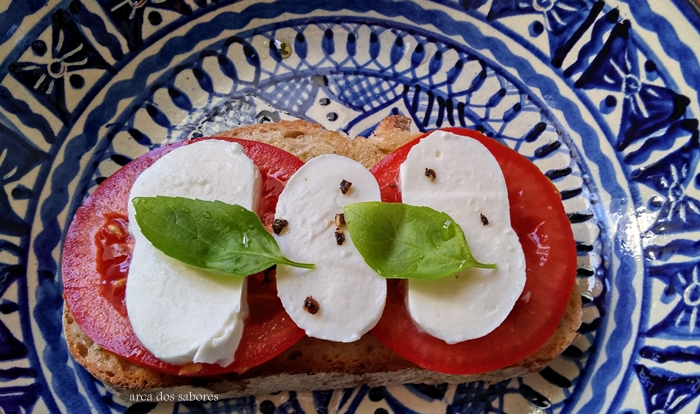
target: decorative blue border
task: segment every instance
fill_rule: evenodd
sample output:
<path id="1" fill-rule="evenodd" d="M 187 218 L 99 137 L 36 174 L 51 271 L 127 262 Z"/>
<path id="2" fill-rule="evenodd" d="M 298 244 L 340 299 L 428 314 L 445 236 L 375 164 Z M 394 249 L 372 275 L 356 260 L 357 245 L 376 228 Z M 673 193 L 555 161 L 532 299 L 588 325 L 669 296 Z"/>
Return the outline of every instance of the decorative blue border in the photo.
<path id="1" fill-rule="evenodd" d="M 4 43 L 12 37 L 19 27 L 18 23 L 20 23 L 27 17 L 37 12 L 43 7 L 45 7 L 49 0 L 28 0 L 24 1 L 19 1 L 11 2 L 6 10 L 0 14 L 0 28 L 3 28 L 3 32 L 0 35 L 0 44 Z M 25 48 L 18 48 L 23 51 Z M 35 36 L 29 36 L 30 39 Z"/>
<path id="2" fill-rule="evenodd" d="M 678 35 L 672 24 L 663 16 L 653 12 L 647 3 L 635 0 L 619 0 L 628 4 L 631 12 L 634 17 L 635 23 L 648 30 L 655 32 L 659 38 L 659 42 L 663 44 L 665 52 L 672 58 L 681 65 L 683 69 L 681 74 L 688 85 L 692 87 L 696 92 L 695 101 L 700 101 L 700 64 L 697 57 L 692 48 L 685 43 Z M 694 0 L 671 0 L 674 5 L 691 21 L 695 20 L 696 24 L 700 25 L 700 15 L 696 11 L 689 8 L 694 7 L 687 3 Z"/>
<path id="3" fill-rule="evenodd" d="M 691 22 L 695 21 L 697 25 L 700 25 L 700 2 L 697 0 L 670 0 L 678 9 L 683 15 L 687 21 Z"/>
<path id="4" fill-rule="evenodd" d="M 58 265 L 50 254 L 63 240 L 57 215 L 67 204 L 72 215 L 89 187 L 94 170 L 90 166 L 82 171 L 77 190 L 70 200 L 59 188 L 80 172 L 79 162 L 86 149 L 99 145 L 89 164 L 98 159 L 109 142 L 99 141 L 98 135 L 104 121 L 115 115 L 118 101 L 145 89 L 145 75 L 157 68 L 167 68 L 172 60 L 190 41 L 180 37 L 168 40 L 158 55 L 149 57 L 138 64 L 133 78 L 113 83 L 106 94 L 111 98 L 88 113 L 82 134 L 65 143 L 74 121 L 81 117 L 96 94 L 113 81 L 113 75 L 133 61 L 138 54 L 162 39 L 162 35 L 217 9 L 200 5 L 188 16 L 159 28 L 156 34 L 144 39 L 142 49 L 122 54 L 112 69 L 104 74 L 72 113 L 70 120 L 55 136 L 41 115 L 33 115 L 32 125 L 45 132 L 51 146 L 47 157 L 52 161 L 42 163 L 33 189 L 35 196 L 28 204 L 25 219 L 34 221 L 41 188 L 50 173 L 57 155 L 65 144 L 65 157 L 53 172 L 50 195 L 41 207 L 39 213 L 44 229 L 35 237 L 34 252 L 39 261 L 39 283 L 33 317 L 45 338 L 60 337 L 60 309 L 54 305 L 60 303 L 61 285 L 57 277 Z M 488 66 L 522 90 L 538 86 L 543 95 L 559 96 L 556 105 L 567 117 L 568 125 L 582 137 L 595 136 L 595 129 L 587 125 L 575 102 L 560 96 L 557 83 L 534 69 L 529 60 L 512 54 L 505 43 L 494 37 L 484 36 L 475 24 L 456 20 L 441 10 L 426 10 L 416 3 L 358 0 L 349 8 L 358 13 L 377 11 L 385 17 L 376 21 L 411 30 L 390 19 L 405 16 L 419 24 L 431 24 L 439 20 L 444 34 L 461 37 Z M 611 308 L 611 295 L 605 295 L 606 308 L 613 309 L 612 317 L 616 324 L 611 334 L 616 340 L 603 342 L 600 334 L 592 346 L 599 351 L 591 355 L 586 365 L 595 366 L 603 346 L 608 358 L 599 371 L 586 370 L 565 407 L 577 402 L 586 383 L 609 384 L 619 371 L 624 361 L 616 357 L 628 342 L 634 327 L 624 323 L 638 302 L 632 297 L 623 297 Z M 658 34 L 669 57 L 682 64 L 684 79 L 700 99 L 700 64 L 691 47 L 683 43 L 668 20 L 652 11 L 646 2 L 620 0 L 628 4 L 636 24 Z M 197 24 L 193 28 L 213 39 L 225 30 L 239 29 L 248 23 L 247 16 L 273 19 L 286 12 L 306 14 L 319 9 L 337 13 L 349 7 L 341 0 L 314 0 L 292 4 L 253 4 L 240 13 L 222 12 L 210 22 Z M 70 410 L 82 411 L 92 405 L 108 413 L 90 376 L 80 367 L 78 375 L 83 385 L 89 388 L 90 402 L 79 397 L 75 380 L 67 384 L 54 375 L 51 388 L 41 373 L 41 360 L 32 346 L 27 357 L 38 374 L 45 402 L 52 411 L 57 408 L 50 389 L 63 401 L 71 401 Z M 626 187 L 615 176 L 615 162 L 607 157 L 596 140 L 582 139 L 582 151 L 600 170 L 599 187 L 610 193 L 614 201 L 610 208 L 610 214 L 623 216 L 629 207 L 625 201 Z M 485 4 L 485 0 L 439 0 L 434 2 L 466 13 L 517 40 L 544 65 L 549 66 L 552 57 L 529 43 L 529 39 L 501 23 L 473 10 Z M 630 292 L 639 266 L 626 251 L 624 225 L 614 230 L 612 254 L 620 260 L 620 266 L 612 279 L 618 292 Z M 598 107 L 574 81 L 577 72 L 579 81 L 586 69 L 579 66 L 567 75 L 568 67 L 555 70 L 595 120 L 609 143 L 614 146 L 617 139 Z M 0 14 L 0 26 L 12 16 L 12 21 L 23 20 L 47 4 L 47 0 L 28 0 L 24 2 L 12 2 L 6 11 Z M 65 371 L 68 354 L 64 343 L 49 343 L 44 350 L 44 366 L 55 372 Z M 47 28 L 47 18 L 28 32 L 0 66 L 0 74 L 5 76 L 8 62 L 18 59 L 33 40 Z M 32 338 L 26 279 L 22 279 L 17 286 L 23 337 Z M 634 377 L 634 360 L 644 339 L 638 338 L 612 408 L 618 408 Z M 0 105 L 10 112 L 30 118 L 28 104 L 12 99 L 12 92 L 0 86 Z M 532 14 L 531 10 L 509 12 L 518 8 L 509 0 L 494 0 L 490 11 L 497 10 L 505 15 Z M 596 411 L 602 407 L 608 387 L 596 387 L 592 398 L 584 408 Z M 672 0 L 674 4 L 688 20 L 699 21 L 696 7 L 682 0 Z M 646 56 L 658 61 L 652 50 L 631 30 L 629 41 Z M 599 52 L 603 40 L 594 39 L 579 52 L 579 57 L 591 57 Z M 636 207 L 645 207 L 638 188 L 639 181 L 630 180 L 631 200 Z M 606 5 L 591 22 L 595 38 L 606 27 L 596 27 L 603 15 L 615 11 Z M 678 89 L 665 67 L 658 65 L 659 76 L 669 89 Z M 19 246 L 23 252 L 19 261 L 26 269 L 29 237 L 23 237 Z M 617 161 L 628 177 L 632 167 L 626 164 L 623 151 L 616 151 Z M 505 71 L 498 71 L 499 65 L 516 68 L 521 79 L 514 79 Z M 495 63 L 476 51 L 487 50 L 498 57 Z M 446 44 L 455 44 L 446 35 L 434 34 L 435 38 Z M 48 13 L 48 17 L 72 2 L 65 0 Z M 605 217 L 604 207 L 593 206 L 599 217 Z M 13 34 L 11 30 L 0 36 L 0 45 Z M 605 331 L 610 318 L 604 318 L 599 331 Z M 547 108 L 545 104 L 533 95 L 538 107 Z M 218 3 L 219 7 L 237 2 L 226 0 Z M 695 170 L 698 161 L 696 156 L 689 165 Z M 620 19 L 607 25 L 607 29 L 620 24 Z M 700 179 L 695 177 L 694 186 L 700 189 Z M 572 147 L 574 142 L 564 135 L 564 140 Z M 546 117 L 555 122 L 551 112 L 547 111 Z M 644 301 L 649 293 L 644 282 Z M 586 4 L 603 5 L 602 1 L 590 2 Z M 689 108 L 685 116 L 693 116 Z"/>
<path id="5" fill-rule="evenodd" d="M 65 150 L 65 159 L 54 171 L 51 194 L 43 206 L 54 206 L 51 210 L 41 211 L 46 229 L 54 228 L 57 211 L 61 211 L 67 200 L 55 191 L 66 180 L 78 173 L 77 162 L 87 148 L 93 148 L 97 143 L 98 134 L 104 119 L 110 119 L 115 115 L 117 104 L 121 99 L 133 97 L 135 91 L 146 90 L 145 74 L 168 67 L 174 56 L 190 42 L 186 37 L 168 39 L 158 56 L 148 57 L 138 65 L 131 79 L 120 81 L 111 86 L 106 95 L 111 97 L 87 116 L 83 134 L 71 140 Z M 432 10 L 427 12 L 412 2 L 398 9 L 394 3 L 362 0 L 356 3 L 355 11 L 364 12 L 372 10 L 384 15 L 388 19 L 393 17 L 408 16 L 418 24 L 430 24 L 438 19 L 449 24 L 440 25 L 447 35 L 459 36 L 476 50 L 490 50 L 499 54 L 499 63 L 484 59 L 491 68 L 501 65 L 520 68 L 521 80 L 507 78 L 519 87 L 525 89 L 527 85 L 538 87 L 544 94 L 559 95 L 559 89 L 556 83 L 530 66 L 529 61 L 510 52 L 506 44 L 496 38 L 486 37 L 472 23 L 455 21 L 446 12 Z M 318 8 L 337 13 L 348 6 L 338 0 L 297 4 L 285 4 L 275 8 L 262 4 L 253 5 L 241 13 L 223 12 L 208 22 L 199 24 L 192 28 L 204 38 L 213 38 L 220 35 L 223 31 L 239 28 L 248 23 L 246 16 L 254 15 L 260 18 L 274 18 L 286 12 L 306 14 Z M 585 140 L 583 144 L 586 155 L 596 161 L 601 172 L 601 186 L 616 199 L 625 199 L 625 190 L 617 180 L 611 161 L 602 152 L 596 142 Z M 569 116 L 569 124 L 582 136 L 596 136 L 595 131 L 585 123 L 575 102 L 563 99 L 557 102 L 558 107 Z M 76 209 L 93 171 L 86 171 L 81 179 L 80 186 L 71 207 Z M 54 236 L 46 235 L 50 240 L 46 252 L 60 243 L 60 235 L 52 232 Z M 625 341 L 629 340 L 631 329 L 618 328 L 615 333 Z M 632 287 L 625 278 L 620 278 L 617 288 L 628 290 Z M 624 306 L 615 311 L 617 321 L 627 314 Z M 619 352 L 618 342 L 608 344 L 608 352 Z M 445 36 L 435 35 L 447 44 L 454 43 Z M 594 115 L 597 109 L 591 104 L 589 108 Z M 533 96 L 541 108 L 547 107 Z M 589 363 L 595 363 L 595 355 Z M 45 241 L 40 235 L 37 240 Z M 396 26 L 396 22 L 386 21 Z M 586 383 L 585 378 L 580 384 Z"/>

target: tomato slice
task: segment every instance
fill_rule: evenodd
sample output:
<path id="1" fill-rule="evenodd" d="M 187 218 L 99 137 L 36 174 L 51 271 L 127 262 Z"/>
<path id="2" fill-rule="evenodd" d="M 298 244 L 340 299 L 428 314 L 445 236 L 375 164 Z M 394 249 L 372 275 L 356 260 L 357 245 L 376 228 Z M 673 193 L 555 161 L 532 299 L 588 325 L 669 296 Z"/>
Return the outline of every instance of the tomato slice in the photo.
<path id="1" fill-rule="evenodd" d="M 66 236 L 63 253 L 62 269 L 65 299 L 75 321 L 92 340 L 105 349 L 123 357 L 137 365 L 153 369 L 166 374 L 195 376 L 212 375 L 228 372 L 241 373 L 278 355 L 304 336 L 304 331 L 297 327 L 284 310 L 276 292 L 274 277 L 262 273 L 249 276 L 248 295 L 250 314 L 245 324 L 244 332 L 233 363 L 227 367 L 211 364 L 201 364 L 200 370 L 170 364 L 159 360 L 143 347 L 136 337 L 123 307 L 123 289 L 120 282 L 117 288 L 105 288 L 105 284 L 114 282 L 128 273 L 128 260 L 124 259 L 133 248 L 128 237 L 101 236 L 107 227 L 120 233 L 114 226 L 124 225 L 127 215 L 127 205 L 129 192 L 136 178 L 159 158 L 176 147 L 195 141 L 178 143 L 152 151 L 134 160 L 105 180 L 77 211 Z M 258 142 L 228 138 L 218 138 L 240 143 L 247 154 L 259 168 L 263 177 L 263 191 L 258 213 L 266 227 L 271 225 L 278 196 L 290 176 L 303 165 L 302 161 L 281 149 Z M 119 244 L 121 253 L 106 255 L 97 240 L 101 240 L 108 245 Z M 101 260 L 108 260 L 106 266 L 114 271 L 103 277 L 105 264 Z M 98 261 L 98 251 L 102 259 Z"/>
<path id="2" fill-rule="evenodd" d="M 577 260 L 573 234 L 558 191 L 554 186 L 530 161 L 511 149 L 475 131 L 458 128 L 446 128 L 443 130 L 478 140 L 493 154 L 502 169 L 508 190 L 512 225 L 524 249 L 527 279 L 522 295 L 505 321 L 495 330 L 484 337 L 451 345 L 420 330 L 413 322 L 405 305 L 406 282 L 389 280 L 387 303 L 382 318 L 371 333 L 394 352 L 426 369 L 452 374 L 478 374 L 506 367 L 519 362 L 540 347 L 555 331 L 565 311 L 575 279 Z M 410 150 L 426 134 L 396 150 L 378 163 L 372 170 L 380 185 L 383 202 L 401 202 L 398 184 L 398 173 Z"/>

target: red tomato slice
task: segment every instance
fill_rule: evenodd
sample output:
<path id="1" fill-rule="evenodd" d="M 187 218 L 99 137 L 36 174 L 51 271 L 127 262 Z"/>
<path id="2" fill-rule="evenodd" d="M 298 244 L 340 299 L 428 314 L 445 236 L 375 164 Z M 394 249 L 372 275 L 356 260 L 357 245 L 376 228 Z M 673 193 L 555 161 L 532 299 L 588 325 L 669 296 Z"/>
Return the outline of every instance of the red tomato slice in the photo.
<path id="1" fill-rule="evenodd" d="M 98 235 L 109 247 L 117 243 L 122 251 L 116 255 L 104 253 L 96 241 L 96 235 L 111 225 L 125 224 L 129 191 L 139 174 L 167 152 L 188 142 L 175 144 L 153 151 L 134 160 L 104 181 L 77 211 L 67 234 L 64 246 L 62 268 L 65 300 L 76 322 L 93 341 L 104 348 L 138 365 L 168 374 L 198 376 L 234 372 L 241 373 L 272 358 L 285 350 L 304 336 L 304 331 L 297 327 L 284 310 L 276 292 L 274 278 L 260 274 L 249 276 L 248 293 L 250 315 L 246 321 L 243 336 L 232 364 L 225 368 L 215 364 L 202 364 L 199 370 L 188 367 L 181 372 L 182 367 L 158 360 L 139 343 L 129 322 L 123 303 L 123 286 L 104 288 L 128 273 L 128 259 L 132 248 L 128 235 L 115 238 Z M 236 139 L 218 138 L 240 143 L 247 154 L 259 168 L 264 179 L 262 198 L 259 203 L 259 213 L 266 227 L 271 225 L 278 196 L 290 176 L 303 165 L 302 161 L 281 149 L 262 143 Z M 115 271 L 106 278 L 101 275 L 100 265 Z M 102 264 L 98 259 L 98 251 L 102 257 Z"/>
<path id="2" fill-rule="evenodd" d="M 527 279 L 522 295 L 507 318 L 496 330 L 481 338 L 450 345 L 421 331 L 412 321 L 405 305 L 405 282 L 390 280 L 386 307 L 380 322 L 370 332 L 394 352 L 426 369 L 452 374 L 478 374 L 506 367 L 520 361 L 540 347 L 554 333 L 565 311 L 574 282 L 577 263 L 575 244 L 570 224 L 562 205 L 560 194 L 551 182 L 528 160 L 513 150 L 475 131 L 457 128 L 445 128 L 450 132 L 478 140 L 493 154 L 502 169 L 508 190 L 512 225 L 524 249 Z M 379 162 L 372 170 L 380 185 L 383 202 L 401 202 L 398 184 L 398 173 L 410 150 L 425 135 L 400 148 Z"/>

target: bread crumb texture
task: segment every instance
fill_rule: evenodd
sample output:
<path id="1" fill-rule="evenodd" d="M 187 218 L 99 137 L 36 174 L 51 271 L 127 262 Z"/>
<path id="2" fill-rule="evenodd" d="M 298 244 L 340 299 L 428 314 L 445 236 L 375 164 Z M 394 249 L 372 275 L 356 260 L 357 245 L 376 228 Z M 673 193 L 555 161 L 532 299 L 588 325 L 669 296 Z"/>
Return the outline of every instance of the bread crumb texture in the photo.
<path id="1" fill-rule="evenodd" d="M 300 120 L 260 124 L 244 126 L 217 134 L 216 136 L 241 138 L 266 143 L 280 148 L 293 154 L 305 162 L 319 155 L 326 154 L 337 154 L 352 158 L 361 163 L 367 168 L 371 168 L 386 155 L 419 135 L 410 132 L 411 122 L 409 118 L 399 115 L 394 115 L 386 118 L 380 123 L 373 134 L 368 138 L 361 137 L 351 138 L 344 134 L 338 132 L 325 130 L 320 125 Z"/>

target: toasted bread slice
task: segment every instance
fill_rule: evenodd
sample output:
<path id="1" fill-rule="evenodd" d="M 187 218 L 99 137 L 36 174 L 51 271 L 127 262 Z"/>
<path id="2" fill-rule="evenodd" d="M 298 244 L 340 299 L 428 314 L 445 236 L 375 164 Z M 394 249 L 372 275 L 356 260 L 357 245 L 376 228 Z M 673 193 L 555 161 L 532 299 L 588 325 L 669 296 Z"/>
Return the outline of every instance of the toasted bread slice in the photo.
<path id="1" fill-rule="evenodd" d="M 367 139 L 360 137 L 352 139 L 340 133 L 323 129 L 320 125 L 300 120 L 261 124 L 244 126 L 218 134 L 216 136 L 242 138 L 266 143 L 275 146 L 293 154 L 305 162 L 319 155 L 326 154 L 337 154 L 352 158 L 368 168 L 373 166 L 386 155 L 416 137 L 417 135 L 410 132 L 411 120 L 401 115 L 394 115 L 386 118 L 379 124 L 374 134 Z"/>
<path id="2" fill-rule="evenodd" d="M 344 388 L 365 384 L 371 386 L 383 385 L 387 386 L 414 383 L 436 384 L 481 381 L 492 383 L 539 371 L 569 346 L 578 336 L 577 331 L 581 322 L 581 301 L 578 289 L 574 286 L 564 315 L 556 331 L 550 339 L 536 351 L 523 360 L 509 367 L 477 375 L 451 375 L 425 370 L 392 352 L 369 333 L 354 343 L 337 343 L 306 337 L 275 358 L 241 375 L 229 374 L 212 377 L 185 377 L 162 374 L 133 364 L 123 358 L 103 349 L 89 339 L 74 321 L 69 309 L 65 306 L 63 320 L 65 334 L 69 349 L 76 360 L 113 392 L 126 401 L 133 395 L 167 393 L 182 394 L 190 392 L 197 394 L 216 393 L 221 398 L 271 393 L 283 390 L 307 391 Z"/>
<path id="3" fill-rule="evenodd" d="M 75 360 L 115 393 L 127 401 L 133 395 L 168 393 L 215 393 L 221 398 L 270 393 L 283 390 L 305 391 L 342 388 L 363 384 L 372 385 L 397 385 L 407 383 L 458 383 L 476 381 L 497 382 L 540 370 L 578 338 L 577 331 L 581 323 L 581 301 L 578 289 L 574 286 L 564 316 L 552 337 L 536 351 L 523 360 L 509 367 L 477 375 L 451 375 L 425 370 L 391 351 L 369 333 L 354 343 L 336 343 L 306 337 L 273 359 L 240 375 L 234 374 L 198 378 L 168 375 L 134 365 L 125 359 L 103 349 L 92 341 L 75 322 L 67 306 L 64 307 L 63 324 L 68 347 Z M 218 135 L 226 137 L 236 137 L 263 142 L 282 148 L 305 161 L 321 154 L 335 153 L 353 158 L 370 168 L 387 154 L 413 139 L 416 135 L 410 132 L 411 120 L 399 115 L 386 118 L 368 139 L 361 138 L 351 139 L 339 133 L 326 130 L 318 125 L 303 121 L 283 121 L 268 124 L 245 126 Z"/>

